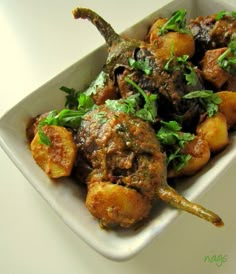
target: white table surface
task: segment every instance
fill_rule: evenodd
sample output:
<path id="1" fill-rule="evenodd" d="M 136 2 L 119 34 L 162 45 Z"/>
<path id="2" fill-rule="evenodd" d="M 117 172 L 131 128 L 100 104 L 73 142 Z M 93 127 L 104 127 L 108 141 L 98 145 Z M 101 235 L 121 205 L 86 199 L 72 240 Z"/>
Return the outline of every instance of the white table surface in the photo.
<path id="1" fill-rule="evenodd" d="M 225 221 L 225 227 L 219 229 L 188 214 L 184 213 L 147 247 L 135 257 L 126 262 L 113 262 L 96 253 L 75 235 L 58 217 L 0 149 L 0 168 L 1 172 L 0 187 L 0 274 L 7 274 L 91 274 L 129 274 L 153 273 L 170 274 L 210 274 L 217 273 L 236 274 L 236 234 L 236 218 L 235 214 L 236 202 L 236 187 L 235 180 L 236 172 L 233 166 L 216 183 L 198 202 L 219 213 Z M 0 115 L 29 93 L 92 50 L 103 43 L 103 39 L 91 24 L 85 22 L 83 27 L 79 29 L 72 17 L 71 10 L 78 5 L 91 8 L 98 12 L 120 32 L 164 4 L 170 1 L 132 0 L 82 0 L 78 1 L 70 0 L 0 0 Z M 204 262 L 204 256 L 225 256 L 226 260 L 221 267 L 213 263 Z"/>

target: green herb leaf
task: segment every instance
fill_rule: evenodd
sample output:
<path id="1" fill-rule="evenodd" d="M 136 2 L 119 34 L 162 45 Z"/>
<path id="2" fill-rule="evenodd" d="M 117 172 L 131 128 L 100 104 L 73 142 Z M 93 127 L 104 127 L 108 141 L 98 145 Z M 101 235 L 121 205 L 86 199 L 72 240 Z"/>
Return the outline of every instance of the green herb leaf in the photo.
<path id="1" fill-rule="evenodd" d="M 170 122 L 161 121 L 161 123 L 162 127 L 159 130 L 157 134 L 157 136 L 159 140 L 162 144 L 169 145 L 177 145 L 182 148 L 186 142 L 188 142 L 194 138 L 194 135 L 193 135 L 189 133 L 182 133 L 181 130 L 181 126 L 175 121 L 168 121 Z"/>
<path id="2" fill-rule="evenodd" d="M 186 15 L 187 11 L 185 9 L 182 9 L 175 11 L 169 19 L 161 28 L 158 33 L 158 35 L 163 35 L 167 32 L 170 31 L 174 31 L 183 33 L 187 33 L 191 32 L 187 29 L 186 24 Z"/>
<path id="3" fill-rule="evenodd" d="M 80 91 L 76 91 L 75 89 L 66 87 L 64 86 L 63 86 L 59 89 L 65 92 L 66 93 L 68 94 L 66 96 L 65 107 L 68 107 L 70 109 L 74 109 L 78 107 L 78 98 Z"/>
<path id="4" fill-rule="evenodd" d="M 150 75 L 152 71 L 152 67 L 150 66 L 149 59 L 146 57 L 144 61 L 142 60 L 136 61 L 135 59 L 131 58 L 128 59 L 129 63 L 129 65 L 133 68 L 137 70 L 139 70 L 143 71 L 146 75 Z"/>
<path id="5" fill-rule="evenodd" d="M 167 165 L 169 166 L 171 164 L 173 166 L 174 170 L 178 171 L 180 170 L 187 165 L 188 161 L 191 159 L 191 155 L 189 154 L 184 154 L 180 152 L 180 149 L 175 149 L 177 150 L 170 154 L 167 160 Z"/>
<path id="6" fill-rule="evenodd" d="M 174 121 L 170 120 L 172 121 L 164 122 L 166 121 L 161 121 L 161 124 L 166 128 L 172 131 L 177 132 L 181 130 L 181 128 L 180 124 L 176 121 L 172 120 Z"/>
<path id="7" fill-rule="evenodd" d="M 40 121 L 38 125 L 38 129 L 39 139 L 40 137 L 39 143 L 44 144 L 48 146 L 51 144 L 50 138 L 44 133 L 43 128 L 46 125 L 57 125 L 57 120 L 56 122 L 55 117 L 57 113 L 58 112 L 54 110 L 54 111 L 49 112 L 49 113 L 46 118 Z"/>
<path id="8" fill-rule="evenodd" d="M 94 107 L 94 102 L 91 97 L 86 95 L 87 94 L 81 93 L 78 98 L 78 110 L 84 110 L 82 111 L 86 112 L 90 110 Z"/>
<path id="9" fill-rule="evenodd" d="M 164 66 L 164 70 L 170 73 L 174 71 L 175 70 L 179 70 L 186 71 L 184 74 L 187 85 L 195 86 L 196 85 L 198 81 L 198 77 L 194 69 L 188 62 L 189 56 L 187 55 L 179 56 L 181 57 L 175 57 L 174 55 L 174 51 L 171 47 L 171 56 Z M 176 62 L 174 63 L 175 65 L 171 67 L 172 62 L 176 59 Z"/>
<path id="10" fill-rule="evenodd" d="M 170 129 L 171 128 L 165 127 L 161 127 L 158 132 L 157 135 L 158 139 L 162 144 L 167 145 L 173 145 L 177 143 L 178 141 L 178 137 L 179 137 L 177 132 Z"/>
<path id="11" fill-rule="evenodd" d="M 221 11 L 216 15 L 215 20 L 217 21 L 222 19 L 226 16 L 227 16 L 231 17 L 236 18 L 236 13 L 235 11 L 229 12 L 231 11 Z"/>
<path id="12" fill-rule="evenodd" d="M 218 104 L 222 103 L 221 102 L 221 99 L 217 94 L 210 90 L 201 90 L 199 91 L 194 91 L 184 95 L 183 98 L 186 99 L 200 99 L 199 103 L 203 106 L 207 113 L 209 117 L 211 117 L 217 113 L 218 109 Z"/>
<path id="13" fill-rule="evenodd" d="M 136 111 L 138 108 L 140 99 L 139 101 L 139 98 L 140 94 L 136 94 L 129 96 L 130 97 L 124 99 L 114 100 L 107 99 L 105 102 L 106 105 L 111 109 L 115 111 L 119 111 L 124 112 L 128 114 L 133 114 L 134 116 Z"/>
<path id="14" fill-rule="evenodd" d="M 236 38 L 235 38 L 229 43 L 228 48 L 228 49 L 219 56 L 217 60 L 218 64 L 221 68 L 225 70 L 234 76 L 236 76 Z"/>
<path id="15" fill-rule="evenodd" d="M 51 144 L 49 137 L 44 133 L 43 128 L 44 125 L 55 125 L 67 127 L 75 129 L 79 127 L 81 123 L 82 118 L 88 111 L 92 110 L 95 106 L 93 100 L 88 96 L 82 93 L 81 92 L 78 99 L 79 105 L 77 110 L 65 109 L 61 110 L 59 113 L 55 110 L 49 113 L 48 116 L 39 123 L 38 129 L 40 140 L 40 142 L 48 146 Z"/>
<path id="16" fill-rule="evenodd" d="M 193 67 L 189 66 L 187 68 L 189 71 L 189 73 L 185 73 L 184 76 L 185 74 L 185 79 L 187 83 L 187 85 L 195 86 L 196 85 L 198 81 L 198 77 Z"/>
<path id="17" fill-rule="evenodd" d="M 142 119 L 147 121 L 154 122 L 157 115 L 157 107 L 156 102 L 157 96 L 158 95 L 154 94 L 147 95 L 144 90 L 143 90 L 135 83 L 129 78 L 127 77 L 125 77 L 125 81 L 135 88 L 143 97 L 145 101 L 144 107 L 136 112 L 136 116 L 140 117 Z"/>
<path id="18" fill-rule="evenodd" d="M 189 55 L 183 55 L 178 57 L 177 56 L 177 61 L 181 64 L 186 65 L 189 58 Z"/>
<path id="19" fill-rule="evenodd" d="M 97 93 L 97 89 L 99 88 L 103 89 L 107 80 L 107 77 L 104 71 L 101 71 L 95 80 L 96 81 L 93 81 L 89 87 L 84 93 L 88 96 L 95 95 Z"/>
<path id="20" fill-rule="evenodd" d="M 174 52 L 174 43 L 172 43 L 170 47 L 170 57 L 169 59 L 164 66 L 163 69 L 168 72 L 172 72 L 172 70 L 171 66 L 170 66 L 175 57 Z"/>
<path id="21" fill-rule="evenodd" d="M 194 139 L 194 135 L 189 133 L 185 133 L 181 132 L 181 126 L 175 121 L 168 121 L 170 122 L 161 121 L 161 127 L 157 133 L 157 137 L 160 142 L 165 148 L 165 150 L 167 154 L 167 164 L 170 165 L 170 164 L 177 170 L 183 168 L 191 157 L 190 155 L 181 153 L 181 149 L 183 148 L 186 143 Z"/>
<path id="22" fill-rule="evenodd" d="M 99 112 L 96 114 L 95 115 L 95 119 L 99 122 L 97 123 L 103 124 L 107 122 L 108 120 L 108 118 L 106 116 L 107 113 L 105 111 L 101 111 Z"/>

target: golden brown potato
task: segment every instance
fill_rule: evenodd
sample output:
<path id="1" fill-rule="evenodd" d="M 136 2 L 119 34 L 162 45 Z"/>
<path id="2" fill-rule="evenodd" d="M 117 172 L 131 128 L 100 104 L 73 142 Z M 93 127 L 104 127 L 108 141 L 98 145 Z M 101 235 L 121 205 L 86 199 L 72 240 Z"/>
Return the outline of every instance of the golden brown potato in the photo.
<path id="1" fill-rule="evenodd" d="M 230 74 L 221 68 L 219 67 L 218 62 L 217 60 L 220 55 L 228 49 L 226 48 L 217 48 L 219 49 L 207 50 L 201 62 L 202 72 L 203 77 L 208 81 L 214 85 L 217 89 L 219 89 L 229 80 Z"/>
<path id="2" fill-rule="evenodd" d="M 230 128 L 234 125 L 236 124 L 236 92 L 228 91 L 221 91 L 216 94 L 221 98 L 222 102 L 219 105 L 219 111 L 224 114 L 224 115 L 226 119 L 228 128 Z"/>
<path id="3" fill-rule="evenodd" d="M 148 34 L 148 38 L 151 44 L 152 43 L 157 48 L 156 55 L 167 60 L 171 57 L 171 50 L 173 47 L 174 55 L 176 56 L 189 55 L 189 58 L 193 56 L 195 52 L 195 43 L 192 35 L 187 33 L 174 32 L 172 31 L 167 33 L 163 35 L 159 35 L 158 32 L 162 26 L 166 23 L 167 19 L 160 18 L 152 26 Z"/>
<path id="4" fill-rule="evenodd" d="M 37 164 L 47 173 L 49 177 L 53 178 L 57 178 L 70 175 L 75 159 L 77 149 L 75 144 L 73 140 L 72 134 L 66 128 L 58 126 L 51 125 L 47 125 L 43 127 L 44 133 L 50 138 L 51 144 L 48 146 L 40 142 L 39 132 L 37 132 L 35 136 L 30 145 L 31 149 L 32 155 Z"/>
<path id="5" fill-rule="evenodd" d="M 208 117 L 202 122 L 197 126 L 197 130 L 196 131 L 197 135 L 204 139 L 208 142 L 211 152 L 215 153 L 225 148 L 229 142 L 227 124 L 225 116 L 222 113 L 218 112 L 217 114 L 212 117 Z"/>
<path id="6" fill-rule="evenodd" d="M 183 147 L 182 153 L 190 155 L 191 157 L 186 166 L 181 169 L 181 170 L 177 171 L 172 169 L 168 171 L 168 177 L 171 178 L 181 176 L 190 176 L 198 172 L 201 168 L 205 166 L 209 160 L 211 155 L 209 146 L 207 141 L 197 136 L 193 139 L 193 140 L 185 144 L 184 149 Z"/>
<path id="7" fill-rule="evenodd" d="M 98 219 L 103 227 L 107 227 L 115 225 L 118 225 L 122 227 L 128 227 L 148 216 L 151 206 L 151 202 L 135 190 L 120 185 L 114 184 L 107 182 L 97 182 L 88 185 L 88 192 L 86 200 L 86 206 L 92 215 Z"/>

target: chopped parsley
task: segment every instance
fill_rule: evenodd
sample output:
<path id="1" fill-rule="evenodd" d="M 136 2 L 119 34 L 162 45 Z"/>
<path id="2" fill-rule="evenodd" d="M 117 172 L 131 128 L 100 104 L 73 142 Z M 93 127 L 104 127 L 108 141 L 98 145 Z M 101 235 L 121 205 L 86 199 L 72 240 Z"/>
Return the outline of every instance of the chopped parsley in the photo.
<path id="1" fill-rule="evenodd" d="M 156 118 L 157 114 L 157 107 L 156 103 L 157 95 L 155 94 L 151 94 L 147 95 L 144 90 L 141 89 L 137 84 L 133 82 L 130 78 L 126 77 L 125 80 L 128 83 L 132 86 L 143 96 L 145 102 L 144 107 L 136 111 L 135 115 L 140 118 L 147 121 L 154 122 Z"/>
<path id="2" fill-rule="evenodd" d="M 88 96 L 95 95 L 97 93 L 97 89 L 99 88 L 103 89 L 107 80 L 107 77 L 104 71 L 101 71 L 97 77 L 91 84 L 87 90 L 86 89 L 85 94 Z"/>
<path id="3" fill-rule="evenodd" d="M 218 106 L 221 102 L 221 99 L 217 94 L 210 90 L 198 90 L 200 91 L 195 91 L 188 93 L 183 96 L 184 99 L 198 99 L 200 103 L 206 111 L 209 117 L 211 117 L 215 115 L 218 111 Z"/>
<path id="4" fill-rule="evenodd" d="M 171 165 L 177 171 L 183 168 L 187 163 L 191 157 L 189 154 L 185 154 L 181 152 L 185 144 L 190 141 L 194 139 L 195 137 L 193 134 L 181 132 L 181 126 L 175 121 L 168 121 L 170 122 L 161 121 L 161 126 L 158 132 L 157 133 L 157 137 L 158 139 L 165 149 L 167 156 L 167 165 L 169 166 Z"/>
<path id="5" fill-rule="evenodd" d="M 154 122 L 156 118 L 157 114 L 157 107 L 156 102 L 157 96 L 158 95 L 154 94 L 147 95 L 144 90 L 141 89 L 137 84 L 133 82 L 130 78 L 126 77 L 125 80 L 128 83 L 138 91 L 139 93 L 130 96 L 126 98 L 124 98 L 117 100 L 109 100 L 111 99 L 106 100 L 105 104 L 111 109 L 115 111 L 121 111 L 126 113 L 130 115 L 133 115 L 142 119 L 146 121 Z M 142 96 L 145 102 L 143 107 L 141 109 L 140 106 L 140 95 Z"/>
<path id="6" fill-rule="evenodd" d="M 138 110 L 140 98 L 140 94 L 135 94 L 126 98 L 118 99 L 120 100 L 115 100 L 107 99 L 105 103 L 107 106 L 109 108 L 115 111 L 119 111 L 124 112 L 131 115 L 135 115 L 137 108 Z"/>
<path id="7" fill-rule="evenodd" d="M 40 143 L 42 143 L 48 146 L 50 146 L 51 143 L 49 137 L 44 133 L 43 128 L 46 125 L 54 125 L 68 127 L 76 129 L 80 126 L 82 118 L 88 111 L 92 110 L 95 106 L 93 100 L 88 96 L 83 93 L 79 95 L 78 102 L 78 106 L 77 110 L 68 109 L 64 109 L 59 112 L 55 110 L 50 112 L 46 118 L 39 122 L 38 129 L 38 131 L 40 139 Z"/>
<path id="8" fill-rule="evenodd" d="M 218 57 L 218 64 L 220 67 L 228 72 L 233 75 L 236 76 L 236 38 L 235 38 L 229 43 L 228 48 L 225 52 Z"/>
<path id="9" fill-rule="evenodd" d="M 97 123 L 103 124 L 107 122 L 108 120 L 108 118 L 106 116 L 107 113 L 105 111 L 101 111 L 99 112 L 96 114 L 95 115 L 95 119 L 99 122 Z"/>
<path id="10" fill-rule="evenodd" d="M 136 61 L 135 59 L 131 58 L 128 59 L 129 63 L 129 65 L 133 68 L 137 70 L 139 70 L 143 71 L 146 75 L 150 75 L 152 71 L 152 67 L 150 65 L 149 60 L 146 56 L 145 60 L 140 60 Z"/>
<path id="11" fill-rule="evenodd" d="M 186 25 L 186 15 L 187 11 L 185 9 L 182 9 L 175 11 L 169 19 L 160 29 L 158 33 L 158 35 L 163 35 L 167 32 L 172 31 L 183 33 L 188 33 L 190 32 Z"/>
<path id="12" fill-rule="evenodd" d="M 194 67 L 191 66 L 189 62 L 188 64 L 189 55 L 184 55 L 179 57 L 175 57 L 174 52 L 174 50 L 173 45 L 170 50 L 171 50 L 171 55 L 169 59 L 164 66 L 164 68 L 163 69 L 168 72 L 171 73 L 176 70 L 180 70 L 184 71 L 185 80 L 188 86 L 189 85 L 194 86 L 196 85 L 198 81 L 198 77 L 195 71 Z M 173 61 L 175 60 L 176 62 L 174 63 Z M 171 64 L 175 63 L 174 64 L 174 65 Z"/>
<path id="13" fill-rule="evenodd" d="M 221 11 L 216 15 L 215 20 L 217 21 L 222 19 L 226 16 L 232 17 L 236 19 L 236 12 L 234 11 L 229 12 L 231 11 L 223 11 L 225 10 Z"/>
<path id="14" fill-rule="evenodd" d="M 67 94 L 66 96 L 65 107 L 69 108 L 70 109 L 76 109 L 78 106 L 78 99 L 80 92 L 81 91 L 76 91 L 75 89 L 66 87 L 64 86 L 63 86 L 59 89 L 63 91 Z"/>

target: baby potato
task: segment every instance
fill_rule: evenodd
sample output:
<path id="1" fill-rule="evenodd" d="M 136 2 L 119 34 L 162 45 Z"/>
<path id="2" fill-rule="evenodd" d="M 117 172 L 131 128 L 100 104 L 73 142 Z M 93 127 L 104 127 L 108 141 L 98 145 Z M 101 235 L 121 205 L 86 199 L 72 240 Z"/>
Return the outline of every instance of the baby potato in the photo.
<path id="1" fill-rule="evenodd" d="M 161 28 L 168 20 L 167 18 L 160 18 L 156 20 L 151 26 L 148 33 L 147 38 L 151 44 L 152 43 L 159 37 L 159 34 L 158 33 Z"/>
<path id="2" fill-rule="evenodd" d="M 51 142 L 49 146 L 44 144 L 40 142 L 40 137 L 38 131 L 36 134 L 30 145 L 32 155 L 37 164 L 45 171 L 50 178 L 57 178 L 65 176 L 69 176 L 73 167 L 76 155 L 77 149 L 75 144 L 73 140 L 72 133 L 67 130 L 66 128 L 58 126 L 52 125 L 45 125 L 43 128 L 44 133 L 48 136 Z"/>
<path id="3" fill-rule="evenodd" d="M 228 131 L 227 122 L 225 117 L 222 113 L 218 112 L 217 114 L 212 117 L 208 117 L 202 122 L 198 125 L 196 131 L 197 135 L 204 139 L 208 142 L 211 152 L 215 153 L 225 148 L 229 142 Z"/>
<path id="4" fill-rule="evenodd" d="M 219 105 L 219 111 L 225 116 L 227 123 L 228 128 L 230 128 L 234 125 L 236 124 L 236 92 L 228 91 L 221 91 L 216 93 L 221 99 L 222 101 Z"/>
<path id="5" fill-rule="evenodd" d="M 195 50 L 195 44 L 194 39 L 191 33 L 183 33 L 171 31 L 166 33 L 162 35 L 158 34 L 159 31 L 162 26 L 166 23 L 167 19 L 158 19 L 151 27 L 148 35 L 150 43 L 151 43 L 155 46 L 156 50 L 156 54 L 157 56 L 167 60 L 170 58 L 172 53 L 171 50 L 173 48 L 174 55 L 178 57 L 183 55 L 187 55 L 190 57 L 194 56 Z"/>
<path id="6" fill-rule="evenodd" d="M 185 166 L 180 170 L 179 171 L 172 169 L 168 171 L 168 177 L 171 178 L 181 176 L 189 176 L 193 175 L 198 172 L 201 168 L 205 166 L 209 160 L 211 155 L 209 146 L 207 141 L 197 136 L 195 136 L 195 138 L 191 141 L 185 144 L 184 149 L 183 147 L 182 153 L 186 154 L 191 156 L 190 160 L 187 162 L 186 166 Z"/>
<path id="7" fill-rule="evenodd" d="M 135 190 L 120 185 L 114 184 L 107 182 L 96 182 L 88 185 L 88 191 L 86 199 L 86 206 L 92 215 L 98 219 L 102 227 L 107 227 L 111 226 L 118 225 L 122 227 L 129 227 L 146 217 L 147 217 L 151 207 L 150 201 Z"/>

